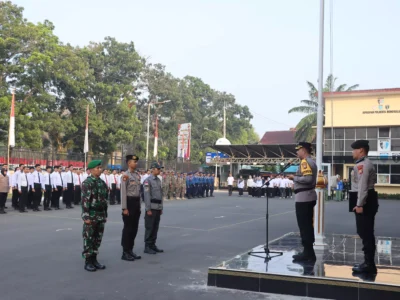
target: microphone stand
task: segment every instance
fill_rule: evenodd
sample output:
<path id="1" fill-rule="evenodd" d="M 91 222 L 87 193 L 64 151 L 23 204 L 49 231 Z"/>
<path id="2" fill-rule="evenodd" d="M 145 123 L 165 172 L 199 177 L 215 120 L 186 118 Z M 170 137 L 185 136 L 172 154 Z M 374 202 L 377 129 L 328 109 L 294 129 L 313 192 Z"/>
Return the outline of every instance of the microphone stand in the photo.
<path id="1" fill-rule="evenodd" d="M 284 255 L 283 254 L 283 252 L 279 251 L 271 251 L 269 248 L 269 193 L 268 188 L 271 182 L 267 181 L 263 184 L 267 186 L 266 199 L 266 242 L 264 246 L 264 251 L 252 251 L 248 252 L 248 255 L 250 255 L 261 258 L 265 258 L 265 263 L 269 261 L 273 258 Z M 290 161 L 283 169 L 278 175 L 282 175 L 286 169 L 292 165 L 292 161 Z M 265 254 L 265 257 L 263 256 L 257 255 L 260 254 Z"/>

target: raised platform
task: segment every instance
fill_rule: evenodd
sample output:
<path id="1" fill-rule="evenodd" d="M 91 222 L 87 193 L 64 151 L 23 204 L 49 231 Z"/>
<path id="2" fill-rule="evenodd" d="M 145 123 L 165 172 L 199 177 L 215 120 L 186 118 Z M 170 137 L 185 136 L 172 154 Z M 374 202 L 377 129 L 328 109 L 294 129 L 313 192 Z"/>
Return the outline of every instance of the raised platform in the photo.
<path id="1" fill-rule="evenodd" d="M 298 233 L 290 233 L 270 243 L 270 251 L 282 251 L 283 255 L 266 262 L 264 253 L 257 257 L 246 253 L 237 256 L 215 267 L 208 268 L 208 286 L 272 293 L 330 299 L 347 300 L 361 299 L 366 300 L 372 299 L 393 300 L 400 300 L 400 239 L 381 237 L 377 237 L 377 255 L 376 260 L 379 273 L 375 276 L 355 276 L 351 269 L 354 264 L 363 261 L 362 245 L 361 241 L 357 236 L 343 235 L 326 235 L 325 242 L 326 246 L 321 250 L 316 249 L 317 260 L 315 264 L 303 265 L 292 262 L 292 256 L 301 250 L 300 238 Z M 248 251 L 264 251 L 263 244 Z"/>

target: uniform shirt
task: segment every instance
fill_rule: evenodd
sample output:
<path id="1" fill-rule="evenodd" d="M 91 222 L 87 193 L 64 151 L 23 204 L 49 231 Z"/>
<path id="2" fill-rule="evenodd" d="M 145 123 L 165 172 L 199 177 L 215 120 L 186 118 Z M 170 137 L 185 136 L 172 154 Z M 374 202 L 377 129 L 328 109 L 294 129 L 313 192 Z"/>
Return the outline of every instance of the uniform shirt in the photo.
<path id="1" fill-rule="evenodd" d="M 32 174 L 33 186 L 32 186 L 33 188 L 35 184 L 39 184 L 42 185 L 42 174 L 35 170 Z"/>
<path id="2" fill-rule="evenodd" d="M 82 182 L 87 179 L 87 178 L 91 175 L 86 173 L 86 172 L 84 173 L 82 173 L 82 179 L 83 181 Z"/>
<path id="3" fill-rule="evenodd" d="M 21 172 L 20 170 L 17 170 L 12 176 L 10 181 L 11 187 L 17 187 L 19 179 L 19 174 L 20 176 Z"/>
<path id="4" fill-rule="evenodd" d="M 284 177 L 284 179 L 281 179 L 279 187 L 282 188 L 286 188 L 287 181 Z"/>
<path id="5" fill-rule="evenodd" d="M 244 188 L 244 180 L 242 179 L 240 179 L 239 178 L 237 187 L 241 189 Z"/>
<path id="6" fill-rule="evenodd" d="M 127 197 L 135 197 L 139 198 L 140 196 L 140 178 L 141 180 L 139 173 L 135 171 L 131 172 L 129 169 L 122 178 L 121 183 L 121 208 L 123 209 L 127 209 Z"/>
<path id="7" fill-rule="evenodd" d="M 53 188 L 53 189 L 57 189 L 57 186 L 61 186 L 61 187 L 63 186 L 61 174 L 59 172 L 55 171 L 56 172 L 51 173 L 51 180 Z"/>
<path id="8" fill-rule="evenodd" d="M 151 209 L 158 210 L 162 210 L 163 208 L 163 192 L 161 184 L 161 182 L 157 176 L 151 175 L 144 181 L 144 195 L 145 207 L 146 211 L 153 210 Z"/>
<path id="9" fill-rule="evenodd" d="M 110 183 L 109 176 L 110 175 L 105 175 L 103 172 L 100 176 L 100 180 L 101 178 L 106 184 L 108 188 Z"/>
<path id="10" fill-rule="evenodd" d="M 34 189 L 33 178 L 33 173 L 27 173 L 28 183 L 30 188 L 33 189 Z"/>
<path id="11" fill-rule="evenodd" d="M 27 187 L 29 191 L 30 187 L 29 179 L 28 175 L 30 174 L 25 173 L 21 173 L 19 177 L 18 185 L 18 189 L 21 193 L 21 187 Z"/>
<path id="12" fill-rule="evenodd" d="M 74 185 L 77 186 L 81 186 L 83 182 L 85 179 L 83 178 L 83 174 L 79 174 L 79 175 L 75 173 L 74 174 Z"/>
<path id="13" fill-rule="evenodd" d="M 73 172 L 69 171 L 63 174 L 63 179 L 62 177 L 63 183 L 63 187 L 66 188 L 67 188 L 68 183 L 69 184 L 74 184 L 75 186 L 74 176 Z"/>
<path id="14" fill-rule="evenodd" d="M 45 190 L 46 189 L 46 185 L 50 185 L 52 187 L 50 188 L 54 188 L 52 186 L 51 178 L 51 174 L 50 174 L 47 172 L 42 175 L 41 182 L 42 190 Z"/>
<path id="15" fill-rule="evenodd" d="M 257 185 L 255 186 L 261 188 L 263 184 L 262 185 L 262 180 L 261 179 L 257 179 L 255 184 Z"/>
<path id="16" fill-rule="evenodd" d="M 301 160 L 300 165 L 294 178 L 294 182 L 295 200 L 297 202 L 309 202 L 317 200 L 317 195 L 315 191 L 316 180 L 317 176 L 317 167 L 315 161 L 310 157 Z"/>
<path id="17" fill-rule="evenodd" d="M 362 206 L 366 204 L 367 197 L 368 195 L 368 191 L 374 188 L 376 181 L 376 173 L 373 163 L 366 157 L 364 157 L 359 160 L 356 163 L 353 170 L 354 172 L 354 180 L 357 187 L 358 195 L 357 206 Z"/>
<path id="18" fill-rule="evenodd" d="M 82 207 L 82 212 L 81 216 L 83 220 L 90 220 L 96 222 L 105 222 L 107 217 L 107 208 L 108 210 L 107 200 L 108 190 L 106 185 L 102 179 L 90 176 L 82 183 L 81 191 Z"/>
<path id="19" fill-rule="evenodd" d="M 110 185 L 109 183 L 110 188 L 112 188 L 112 185 L 115 184 L 116 186 L 116 188 L 120 188 L 120 176 L 117 174 L 111 174 L 109 177 L 110 181 Z"/>
<path id="20" fill-rule="evenodd" d="M 229 185 L 233 185 L 234 179 L 235 178 L 231 176 L 230 177 L 229 176 L 227 180 L 228 184 Z"/>
<path id="21" fill-rule="evenodd" d="M 253 187 L 254 183 L 253 179 L 251 178 L 250 177 L 247 181 L 247 187 L 251 187 L 249 188 Z"/>
<path id="22" fill-rule="evenodd" d="M 144 182 L 144 180 L 146 180 L 150 175 L 146 173 L 146 175 L 145 173 L 142 177 L 141 175 L 141 184 L 145 183 Z"/>

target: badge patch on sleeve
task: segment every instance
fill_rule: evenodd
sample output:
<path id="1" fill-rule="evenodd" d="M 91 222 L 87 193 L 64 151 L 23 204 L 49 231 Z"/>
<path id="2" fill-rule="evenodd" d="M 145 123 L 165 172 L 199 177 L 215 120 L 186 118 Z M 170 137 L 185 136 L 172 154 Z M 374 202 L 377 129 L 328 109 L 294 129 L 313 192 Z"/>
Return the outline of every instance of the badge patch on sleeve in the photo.
<path id="1" fill-rule="evenodd" d="M 358 167 L 357 165 L 358 172 L 360 175 L 363 174 L 363 165 L 359 165 Z"/>
<path id="2" fill-rule="evenodd" d="M 301 162 L 301 174 L 304 176 L 312 175 L 312 170 L 306 159 L 303 159 Z"/>
<path id="3" fill-rule="evenodd" d="M 126 181 L 129 177 L 130 176 L 124 175 L 123 177 L 123 181 Z"/>

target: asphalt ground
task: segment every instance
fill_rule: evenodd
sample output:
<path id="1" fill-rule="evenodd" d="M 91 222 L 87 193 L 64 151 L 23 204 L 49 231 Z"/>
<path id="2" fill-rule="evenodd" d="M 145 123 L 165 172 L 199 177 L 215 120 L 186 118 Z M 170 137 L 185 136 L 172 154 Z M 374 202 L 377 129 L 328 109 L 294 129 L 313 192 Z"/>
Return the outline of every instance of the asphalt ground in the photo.
<path id="1" fill-rule="evenodd" d="M 88 300 L 151 299 L 192 300 L 215 299 L 225 300 L 254 299 L 273 299 L 277 300 L 310 299 L 306 298 L 278 295 L 271 295 L 206 287 L 208 268 L 265 242 L 265 198 L 238 197 L 236 192 L 233 197 L 228 197 L 226 192 L 217 192 L 215 198 L 167 201 L 161 221 L 157 245 L 165 250 L 165 254 L 149 255 L 143 253 L 144 243 L 143 209 L 140 223 L 140 227 L 134 251 L 142 256 L 141 260 L 130 262 L 122 261 L 120 241 L 122 226 L 121 211 L 119 206 L 110 206 L 108 218 L 98 260 L 107 266 L 107 270 L 90 273 L 83 269 L 84 261 L 81 257 L 82 247 L 80 208 L 76 207 L 71 210 L 31 212 L 22 214 L 9 209 L 7 215 L 0 215 L 0 300 L 34 299 L 51 300 Z M 275 239 L 289 232 L 297 231 L 293 199 L 275 199 L 270 199 L 270 238 Z M 348 202 L 327 202 L 326 207 L 326 231 L 330 233 L 356 234 L 354 215 L 348 212 Z M 376 220 L 376 235 L 399 237 L 400 219 L 398 215 L 400 201 L 380 201 L 381 206 Z"/>

